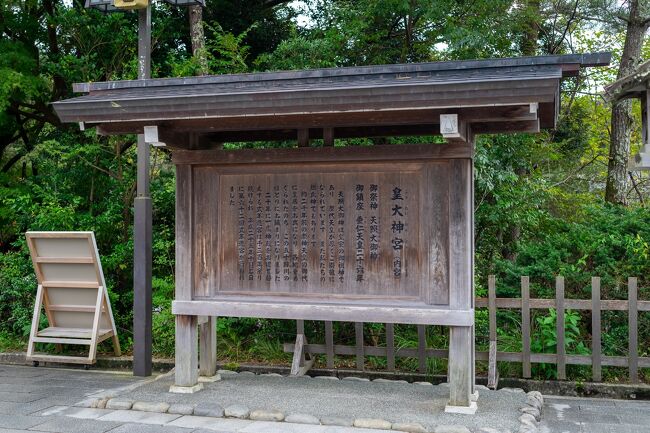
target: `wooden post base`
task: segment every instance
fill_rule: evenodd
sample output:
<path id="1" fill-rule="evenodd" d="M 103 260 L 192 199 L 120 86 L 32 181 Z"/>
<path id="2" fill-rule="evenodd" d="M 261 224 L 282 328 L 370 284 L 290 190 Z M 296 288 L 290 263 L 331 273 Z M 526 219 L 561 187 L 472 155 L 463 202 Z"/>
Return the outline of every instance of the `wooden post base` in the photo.
<path id="1" fill-rule="evenodd" d="M 464 414 L 472 415 L 476 413 L 477 409 L 477 402 L 472 402 L 467 406 L 454 406 L 449 404 L 445 406 L 445 413 L 449 413 Z"/>
<path id="2" fill-rule="evenodd" d="M 171 385 L 169 391 L 171 393 L 186 394 L 190 394 L 195 393 L 203 389 L 203 383 L 197 383 L 196 385 L 190 386 L 185 386 Z"/>

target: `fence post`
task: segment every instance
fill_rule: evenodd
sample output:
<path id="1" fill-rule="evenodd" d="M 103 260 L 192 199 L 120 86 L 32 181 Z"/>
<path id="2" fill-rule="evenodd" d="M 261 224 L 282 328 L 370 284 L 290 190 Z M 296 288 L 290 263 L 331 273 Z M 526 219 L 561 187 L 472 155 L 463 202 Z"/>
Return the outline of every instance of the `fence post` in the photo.
<path id="1" fill-rule="evenodd" d="M 531 378 L 531 348 L 530 327 L 531 323 L 530 314 L 530 297 L 529 276 L 522 276 L 520 284 L 521 285 L 522 307 L 521 313 L 522 329 L 522 374 L 524 378 Z"/>
<path id="2" fill-rule="evenodd" d="M 334 369 L 334 354 L 333 331 L 333 325 L 332 321 L 325 321 L 325 335 L 327 366 L 328 369 Z"/>
<path id="3" fill-rule="evenodd" d="M 364 350 L 363 327 L 363 322 L 356 322 L 355 325 L 356 349 L 356 364 L 358 370 L 363 371 L 365 364 Z"/>
<path id="4" fill-rule="evenodd" d="M 390 372 L 395 370 L 395 356 L 394 333 L 394 323 L 388 323 L 385 325 L 386 339 L 387 363 L 387 368 Z"/>
<path id="5" fill-rule="evenodd" d="M 495 275 L 488 275 L 488 303 L 489 325 L 489 345 L 488 384 L 487 386 L 492 389 L 496 389 L 498 381 L 497 374 L 497 343 L 496 320 L 496 290 Z"/>
<path id="6" fill-rule="evenodd" d="M 629 351 L 628 355 L 629 373 L 629 380 L 632 382 L 638 382 L 638 320 L 637 287 L 637 277 L 628 277 L 628 317 L 629 339 Z"/>
<path id="7" fill-rule="evenodd" d="M 419 369 L 418 367 L 419 372 L 423 374 L 426 373 L 426 330 L 425 325 L 417 325 L 418 333 L 418 359 Z"/>
<path id="8" fill-rule="evenodd" d="M 565 380 L 566 378 L 565 338 L 565 321 L 564 312 L 565 314 L 564 300 L 565 288 L 563 276 L 556 276 L 556 310 L 557 316 L 556 325 L 557 353 L 556 357 L 557 363 L 557 376 L 558 380 Z"/>
<path id="9" fill-rule="evenodd" d="M 601 358 L 601 310 L 600 287 L 600 277 L 592 277 L 591 283 L 592 301 L 592 380 L 599 383 L 602 379 Z"/>

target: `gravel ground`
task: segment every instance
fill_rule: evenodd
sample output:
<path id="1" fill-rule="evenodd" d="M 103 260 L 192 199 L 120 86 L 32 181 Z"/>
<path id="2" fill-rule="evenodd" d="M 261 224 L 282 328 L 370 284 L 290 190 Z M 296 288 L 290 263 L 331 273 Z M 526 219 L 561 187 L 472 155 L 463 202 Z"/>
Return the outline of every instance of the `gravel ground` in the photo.
<path id="1" fill-rule="evenodd" d="M 175 394 L 167 392 L 173 381 L 172 376 L 144 385 L 133 391 L 120 395 L 120 397 L 140 401 L 194 404 L 209 402 L 225 407 L 237 404 L 246 406 L 251 409 L 280 410 L 286 414 L 297 413 L 312 415 L 319 418 L 330 416 L 350 419 L 363 418 L 380 418 L 392 422 L 417 422 L 430 429 L 438 425 L 464 425 L 471 429 L 486 427 L 516 432 L 519 428 L 519 409 L 526 402 L 526 395 L 522 392 L 480 390 L 477 415 L 448 414 L 443 411 L 448 398 L 448 387 L 444 385 L 434 386 L 402 383 L 370 382 L 346 380 L 329 380 L 305 377 L 295 378 L 247 374 L 222 374 L 222 381 L 204 384 L 204 390 L 194 394 Z"/>

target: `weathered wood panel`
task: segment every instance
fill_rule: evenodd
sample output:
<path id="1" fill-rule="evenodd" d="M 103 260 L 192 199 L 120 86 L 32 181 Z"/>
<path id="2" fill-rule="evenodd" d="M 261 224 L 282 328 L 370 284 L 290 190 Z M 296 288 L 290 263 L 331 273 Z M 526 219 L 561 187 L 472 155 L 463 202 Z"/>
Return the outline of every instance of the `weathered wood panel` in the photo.
<path id="1" fill-rule="evenodd" d="M 231 296 L 276 297 L 296 301 L 325 302 L 349 300 L 361 305 L 365 300 L 378 306 L 449 306 L 451 281 L 448 273 L 451 267 L 463 289 L 456 309 L 471 311 L 471 285 L 467 267 L 471 265 L 471 204 L 470 193 L 471 146 L 464 144 L 449 145 L 418 145 L 378 146 L 370 153 L 361 149 L 288 149 L 281 152 L 209 151 L 177 152 L 178 186 L 178 251 L 180 282 L 190 273 L 191 282 L 180 284 L 190 286 L 194 300 L 216 300 Z M 454 235 L 457 242 L 456 261 L 451 263 L 449 237 Z M 187 300 L 182 286 L 175 300 Z M 450 201 L 457 192 L 462 195 L 451 208 Z M 452 194 L 449 189 L 458 182 L 464 184 Z M 357 160 L 365 154 L 369 161 Z M 192 258 L 183 256 L 189 249 Z"/>

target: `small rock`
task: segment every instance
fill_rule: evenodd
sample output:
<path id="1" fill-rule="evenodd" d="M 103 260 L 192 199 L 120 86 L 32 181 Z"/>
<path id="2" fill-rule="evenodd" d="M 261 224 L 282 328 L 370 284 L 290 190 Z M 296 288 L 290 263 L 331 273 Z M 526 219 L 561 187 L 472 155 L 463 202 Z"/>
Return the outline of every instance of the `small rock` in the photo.
<path id="1" fill-rule="evenodd" d="M 498 390 L 500 390 L 501 391 L 515 393 L 522 393 L 526 392 L 524 390 L 520 388 L 515 388 L 505 387 Z"/>
<path id="2" fill-rule="evenodd" d="M 315 376 L 314 379 L 329 380 L 339 380 L 339 378 L 335 376 Z"/>
<path id="3" fill-rule="evenodd" d="M 96 400 L 96 405 L 92 407 L 95 407 L 93 408 L 105 409 L 106 407 L 106 405 L 109 399 L 107 398 L 101 398 Z"/>
<path id="4" fill-rule="evenodd" d="M 382 419 L 366 418 L 358 418 L 354 420 L 353 425 L 355 427 L 361 428 L 376 429 L 390 430 L 392 426 L 390 422 Z"/>
<path id="5" fill-rule="evenodd" d="M 224 409 L 219 405 L 215 403 L 199 403 L 194 409 L 193 415 L 200 416 L 215 417 L 220 418 L 224 416 Z"/>
<path id="6" fill-rule="evenodd" d="M 526 425 L 530 426 L 535 427 L 537 426 L 537 422 L 534 416 L 529 414 L 524 414 L 519 417 L 519 421 L 520 421 L 522 425 Z"/>
<path id="7" fill-rule="evenodd" d="M 323 417 L 319 420 L 322 425 L 341 426 L 349 427 L 353 425 L 353 424 L 352 420 L 338 417 Z"/>
<path id="8" fill-rule="evenodd" d="M 402 431 L 410 433 L 427 433 L 426 429 L 422 425 L 418 423 L 392 423 L 392 430 Z"/>
<path id="9" fill-rule="evenodd" d="M 285 416 L 283 412 L 276 410 L 255 410 L 250 413 L 249 419 L 256 421 L 283 421 Z"/>
<path id="10" fill-rule="evenodd" d="M 376 379 L 374 379 L 373 382 L 382 383 L 402 383 L 406 384 L 409 383 L 405 380 L 395 380 L 380 378 Z"/>
<path id="11" fill-rule="evenodd" d="M 306 424 L 319 425 L 320 423 L 319 419 L 311 415 L 305 414 L 298 413 L 294 414 L 290 414 L 283 420 L 286 422 L 291 423 Z"/>
<path id="12" fill-rule="evenodd" d="M 194 406 L 193 405 L 185 404 L 173 403 L 175 404 L 171 404 L 167 412 L 170 414 L 188 415 L 192 415 L 194 410 Z"/>
<path id="13" fill-rule="evenodd" d="M 430 382 L 426 381 L 418 381 L 413 383 L 417 385 L 428 386 L 432 386 L 434 385 Z"/>
<path id="14" fill-rule="evenodd" d="M 499 430 L 494 428 L 488 427 L 483 427 L 478 430 L 478 433 L 503 433 Z"/>
<path id="15" fill-rule="evenodd" d="M 471 433 L 469 429 L 467 427 L 460 425 L 439 425 L 434 428 L 434 433 Z"/>
<path id="16" fill-rule="evenodd" d="M 541 417 L 541 413 L 540 412 L 537 408 L 529 406 L 525 406 L 525 407 L 520 408 L 520 411 L 525 414 L 529 414 L 533 416 L 534 416 L 537 421 L 540 421 Z"/>
<path id="17" fill-rule="evenodd" d="M 243 371 L 238 374 L 241 376 L 255 376 L 255 373 L 250 371 Z"/>
<path id="18" fill-rule="evenodd" d="M 235 375 L 239 374 L 235 371 L 231 370 L 218 370 L 217 373 L 223 375 Z"/>
<path id="19" fill-rule="evenodd" d="M 106 409 L 123 410 L 129 410 L 132 408 L 133 404 L 133 400 L 123 399 L 111 398 L 106 404 Z"/>
<path id="20" fill-rule="evenodd" d="M 347 376 L 349 377 L 345 377 L 341 380 L 354 381 L 358 381 L 367 382 L 371 381 L 367 378 L 357 377 L 351 376 Z"/>
<path id="21" fill-rule="evenodd" d="M 277 373 L 263 373 L 265 374 L 261 374 L 261 376 L 274 377 L 284 377 L 281 374 Z"/>
<path id="22" fill-rule="evenodd" d="M 171 404 L 164 402 L 147 402 L 137 401 L 132 405 L 132 410 L 141 411 L 161 413 L 167 412 Z"/>
<path id="23" fill-rule="evenodd" d="M 538 391 L 531 391 L 527 393 L 527 395 L 528 397 L 533 398 L 541 402 L 543 402 L 543 395 Z"/>
<path id="24" fill-rule="evenodd" d="M 247 419 L 250 413 L 249 408 L 243 405 L 232 405 L 225 408 L 225 416 L 228 417 L 242 419 Z"/>

